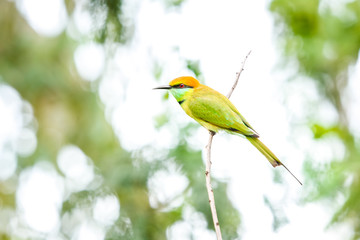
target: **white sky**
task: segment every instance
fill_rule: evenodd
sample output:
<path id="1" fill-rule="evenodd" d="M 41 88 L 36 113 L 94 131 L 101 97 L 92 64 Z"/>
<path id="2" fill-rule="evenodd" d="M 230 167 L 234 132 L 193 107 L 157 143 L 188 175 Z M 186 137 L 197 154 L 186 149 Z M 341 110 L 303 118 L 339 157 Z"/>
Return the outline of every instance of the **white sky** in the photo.
<path id="1" fill-rule="evenodd" d="M 106 115 L 127 150 L 140 149 L 150 144 L 157 150 L 167 150 L 174 146 L 179 126 L 192 121 L 181 109 L 172 97 L 166 102 L 161 101 L 163 92 L 150 90 L 155 86 L 165 84 L 178 76 L 190 74 L 184 63 L 184 59 L 199 60 L 207 85 L 225 94 L 230 90 L 240 65 L 248 51 L 252 50 L 238 86 L 230 99 L 260 134 L 262 139 L 304 184 L 313 184 L 303 177 L 301 168 L 307 151 L 312 148 L 342 156 L 341 144 L 317 145 L 312 141 L 310 132 L 306 128 L 291 129 L 290 120 L 304 111 L 303 96 L 308 96 L 309 101 L 317 100 L 312 85 L 286 85 L 294 95 L 288 96 L 283 83 L 294 70 L 276 68 L 280 56 L 274 36 L 273 19 L 267 11 L 268 1 L 206 0 L 187 0 L 180 9 L 169 11 L 165 9 L 161 1 L 145 0 L 125 1 L 125 13 L 135 21 L 136 30 L 131 44 L 117 48 L 111 68 L 101 80 L 99 94 L 106 107 Z M 212 175 L 229 182 L 229 195 L 235 206 L 240 210 L 242 219 L 242 239 L 344 239 L 350 232 L 346 225 L 324 230 L 334 211 L 319 204 L 298 205 L 304 190 L 283 168 L 273 169 L 264 157 L 244 139 L 219 133 L 214 139 L 212 157 Z M 92 162 L 77 146 L 64 146 L 57 159 L 60 170 L 69 178 L 63 179 L 42 163 L 24 172 L 21 177 L 30 181 L 20 183 L 17 200 L 25 221 L 33 229 L 41 232 L 56 233 L 59 220 L 58 212 L 59 204 L 69 192 L 83 189 L 94 177 Z M 62 0 L 18 0 L 17 5 L 31 26 L 40 34 L 47 36 L 55 36 L 64 30 L 68 18 Z M 96 200 L 93 213 L 94 222 L 86 222 L 73 231 L 73 239 L 104 239 L 104 227 L 114 222 L 119 215 L 106 216 L 111 212 L 106 205 L 116 212 L 120 211 L 120 205 L 112 196 Z M 74 55 L 74 60 L 80 74 L 86 80 L 93 81 L 99 77 L 104 67 L 104 48 L 94 43 L 86 43 L 79 46 Z M 155 206 L 160 201 L 166 201 L 179 193 L 174 187 L 174 183 L 181 189 L 186 187 L 188 181 L 169 165 L 169 171 L 159 172 L 149 180 L 150 202 Z M 188 207 L 184 216 L 185 221 L 177 223 L 167 231 L 169 239 L 179 239 L 179 233 L 183 234 L 181 239 L 189 239 L 192 233 L 198 239 L 208 239 L 215 234 L 205 229 L 203 217 Z M 13 126 L 16 122 L 12 121 L 21 110 L 6 106 L 6 99 L 1 97 L 4 90 L 0 89 L 0 115 L 10 117 L 1 119 L 0 130 L 7 133 L 0 140 L 0 145 L 17 135 L 24 126 Z M 281 203 L 282 210 L 290 222 L 274 233 L 272 229 L 272 216 L 263 199 L 264 194 L 273 202 Z M 75 38 L 90 33 L 91 18 L 81 10 L 81 1 L 78 2 L 74 19 L 79 35 L 68 29 L 70 35 Z M 200 127 L 188 141 L 197 149 L 204 149 L 208 139 L 208 132 Z M 156 131 L 152 118 L 163 111 L 167 111 L 172 121 L 169 127 Z M 152 74 L 152 63 L 154 59 L 163 67 L 163 73 L 159 82 L 154 82 Z M 8 165 L 9 172 L 0 169 L 0 179 L 13 174 L 15 161 L 11 157 L 0 160 Z M 279 185 L 272 182 L 274 171 L 280 171 L 286 184 Z M 49 190 L 41 196 L 43 200 L 29 198 L 29 191 L 39 191 L 44 188 Z M 324 106 L 323 115 L 325 120 L 331 122 L 334 116 L 330 107 Z M 313 159 L 325 162 L 331 158 L 331 154 L 321 154 Z M 359 126 L 353 119 L 359 119 L 359 115 L 353 114 L 350 120 L 350 126 Z M 359 103 L 359 98 L 349 88 L 349 96 Z M 54 190 L 53 185 L 60 182 L 62 189 Z M 141 139 L 135 134 L 133 128 L 142 133 Z M 11 91 L 6 89 L 19 101 L 18 96 Z M 1 128 L 5 124 L 14 129 Z M 79 184 L 80 176 L 87 176 Z M 351 108 L 357 113 L 355 103 Z M 353 87 L 359 82 L 351 81 Z M 292 89 L 301 87 L 297 93 Z M 358 69 L 353 76 L 359 75 Z M 288 106 L 297 106 L 291 110 Z"/>

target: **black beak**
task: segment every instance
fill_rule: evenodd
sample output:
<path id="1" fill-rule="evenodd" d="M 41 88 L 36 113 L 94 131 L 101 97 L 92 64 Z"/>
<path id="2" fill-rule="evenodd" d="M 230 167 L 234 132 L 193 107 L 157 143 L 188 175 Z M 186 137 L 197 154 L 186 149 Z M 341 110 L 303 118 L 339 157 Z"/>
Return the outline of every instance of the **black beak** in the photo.
<path id="1" fill-rule="evenodd" d="M 163 85 L 165 86 L 161 86 L 154 88 L 153 89 L 153 90 L 158 89 L 171 89 L 171 86 L 169 85 Z"/>

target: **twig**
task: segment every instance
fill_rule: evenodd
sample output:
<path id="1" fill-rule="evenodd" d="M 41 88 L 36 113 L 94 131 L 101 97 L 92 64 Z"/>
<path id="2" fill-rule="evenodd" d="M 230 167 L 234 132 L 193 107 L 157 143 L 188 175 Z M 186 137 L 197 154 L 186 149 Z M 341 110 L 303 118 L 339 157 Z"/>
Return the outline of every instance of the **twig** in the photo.
<path id="1" fill-rule="evenodd" d="M 229 99 L 231 96 L 233 92 L 236 87 L 241 74 L 244 69 L 244 66 L 247 59 L 251 52 L 250 50 L 247 55 L 245 57 L 242 63 L 240 71 L 236 73 L 236 79 L 234 84 L 230 91 L 227 95 L 226 97 Z"/>
<path id="2" fill-rule="evenodd" d="M 210 136 L 209 137 L 208 143 L 206 147 L 207 151 L 206 172 L 205 171 L 206 179 L 206 184 L 209 200 L 214 226 L 217 238 L 217 240 L 222 240 L 222 237 L 219 223 L 216 210 L 215 200 L 213 190 L 211 184 L 211 154 L 211 150 L 212 140 L 215 134 L 215 132 L 209 131 Z M 233 92 L 236 87 L 241 74 L 244 69 L 244 66 L 247 59 L 251 52 L 252 51 L 249 51 L 242 63 L 240 71 L 236 73 L 236 79 L 234 84 L 227 96 L 229 99 Z"/>

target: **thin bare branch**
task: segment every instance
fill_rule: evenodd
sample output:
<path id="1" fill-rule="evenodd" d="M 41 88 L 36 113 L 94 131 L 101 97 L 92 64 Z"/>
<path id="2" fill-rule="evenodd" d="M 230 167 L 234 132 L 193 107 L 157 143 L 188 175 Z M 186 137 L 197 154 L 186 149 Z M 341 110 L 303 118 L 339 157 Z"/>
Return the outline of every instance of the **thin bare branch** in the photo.
<path id="1" fill-rule="evenodd" d="M 222 240 L 222 238 L 220 226 L 217 215 L 215 201 L 213 190 L 211 184 L 211 152 L 212 140 L 215 134 L 215 132 L 209 131 L 210 136 L 209 137 L 208 143 L 206 147 L 207 151 L 206 172 L 205 171 L 206 179 L 206 184 L 209 200 L 214 226 L 217 238 L 217 240 Z M 234 84 L 227 96 L 229 99 L 237 85 L 239 78 L 241 74 L 244 69 L 244 66 L 247 59 L 251 52 L 252 51 L 249 51 L 242 63 L 240 71 L 236 74 L 236 79 Z"/>
<path id="2" fill-rule="evenodd" d="M 250 50 L 247 55 L 245 57 L 242 63 L 240 71 L 236 73 L 236 79 L 234 84 L 230 91 L 227 95 L 227 98 L 230 98 L 233 92 L 236 87 L 241 74 L 244 69 L 245 64 L 247 59 L 251 52 Z"/>
<path id="3" fill-rule="evenodd" d="M 213 136 L 215 135 L 215 132 L 209 131 L 210 134 L 208 144 L 206 147 L 207 149 L 206 173 L 205 171 L 206 178 L 206 184 L 209 200 L 212 216 L 213 221 L 216 234 L 218 240 L 222 240 L 222 237 L 219 223 L 216 210 L 215 200 L 213 190 L 211 184 L 211 178 L 210 174 L 211 170 L 211 148 Z"/>

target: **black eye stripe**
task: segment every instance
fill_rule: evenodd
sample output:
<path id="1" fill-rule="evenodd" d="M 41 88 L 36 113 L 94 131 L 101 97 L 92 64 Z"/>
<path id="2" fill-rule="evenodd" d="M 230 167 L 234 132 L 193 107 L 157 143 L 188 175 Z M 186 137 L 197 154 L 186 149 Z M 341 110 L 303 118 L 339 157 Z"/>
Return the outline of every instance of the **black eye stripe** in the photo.
<path id="1" fill-rule="evenodd" d="M 183 87 L 181 87 L 182 84 L 175 84 L 177 85 L 173 85 L 172 88 L 192 88 L 194 87 L 190 86 L 184 84 L 183 83 Z"/>

